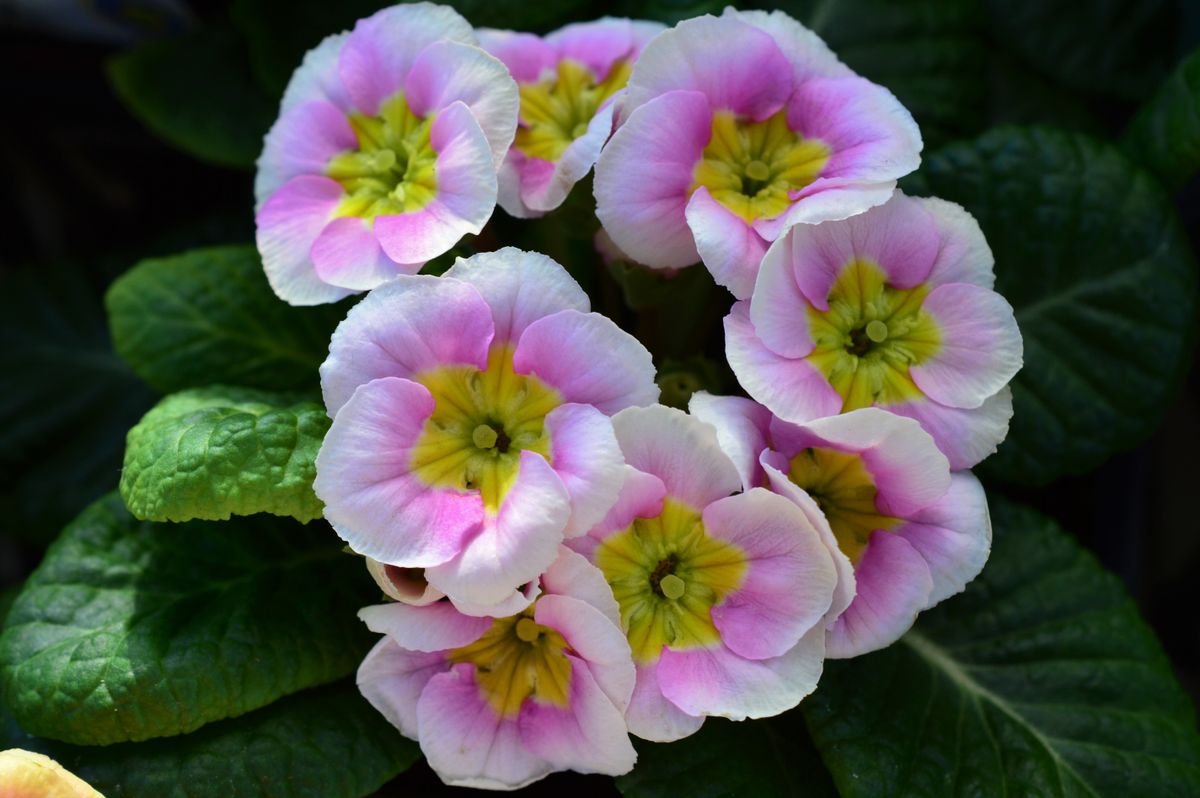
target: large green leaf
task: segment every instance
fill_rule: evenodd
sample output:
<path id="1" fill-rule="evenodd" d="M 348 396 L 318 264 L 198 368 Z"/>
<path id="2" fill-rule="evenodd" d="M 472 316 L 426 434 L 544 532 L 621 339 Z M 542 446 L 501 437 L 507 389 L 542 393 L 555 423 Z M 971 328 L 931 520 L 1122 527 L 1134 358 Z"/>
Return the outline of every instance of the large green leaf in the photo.
<path id="1" fill-rule="evenodd" d="M 802 705 L 817 746 L 843 796 L 996 796 L 1015 795 L 1111 797 L 1200 795 L 1200 743 L 1191 702 L 1175 681 L 1162 650 L 1121 585 L 1050 520 L 1025 507 L 993 501 L 995 538 L 992 556 L 982 575 L 961 595 L 922 615 L 914 631 L 885 651 L 828 665 L 819 690 Z"/>
<path id="2" fill-rule="evenodd" d="M 254 246 L 226 246 L 201 249 L 170 257 L 144 260 L 116 281 L 108 291 L 106 302 L 114 343 L 118 352 L 147 383 L 164 393 L 218 383 L 282 390 L 317 386 L 317 369 L 327 354 L 329 337 L 346 310 L 343 304 L 306 308 L 293 307 L 276 298 L 267 281 Z"/>
<path id="3" fill-rule="evenodd" d="M 107 798 L 362 798 L 414 763 L 420 755 L 416 744 L 403 738 L 359 694 L 351 681 L 292 695 L 242 717 L 216 722 L 185 736 L 102 747 L 72 746 L 32 737 L 0 719 L 0 743 L 45 753 L 90 783 Z"/>
<path id="4" fill-rule="evenodd" d="M 322 405 L 295 395 L 221 386 L 183 391 L 164 398 L 129 433 L 119 491 L 135 517 L 152 521 L 220 520 L 258 513 L 291 516 L 303 522 L 322 516 L 322 506 L 312 490 L 316 456 L 330 422 Z"/>
<path id="5" fill-rule="evenodd" d="M 34 734 L 81 744 L 107 744 L 190 732 L 209 722 L 246 713 L 289 693 L 331 681 L 352 672 L 371 641 L 354 613 L 377 595 L 359 559 L 346 555 L 334 533 L 324 524 L 307 527 L 266 517 L 222 523 L 195 522 L 175 527 L 134 520 L 114 493 L 96 503 L 63 531 L 10 609 L 0 645 L 0 675 L 4 701 L 24 728 Z"/>
<path id="6" fill-rule="evenodd" d="M 720 719 L 708 719 L 699 732 L 678 742 L 663 745 L 638 741 L 638 762 L 633 772 L 618 779 L 617 784 L 623 795 L 633 798 L 735 798 L 739 796 L 762 796 L 766 798 L 836 798 L 837 792 L 805 728 L 801 713 L 794 711 L 775 718 L 736 723 Z"/>
<path id="7" fill-rule="evenodd" d="M 1119 450 L 1132 446 L 1153 430 L 1190 355 L 1196 306 L 1196 272 L 1190 246 L 1160 185 L 1111 146 L 1080 135 L 1039 128 L 1003 128 L 934 153 L 906 187 L 962 203 L 978 219 L 995 254 L 996 288 L 1013 304 L 1025 341 L 1025 366 L 1013 383 L 1014 415 L 1008 439 L 982 469 L 990 475 L 1016 483 L 1041 485 L 1063 474 L 1085 472 Z"/>
<path id="8" fill-rule="evenodd" d="M 0 371 L 7 375 L 0 396 L 0 511 L 10 532 L 37 540 L 48 540 L 88 503 L 117 486 L 125 433 L 154 401 L 154 396 L 113 352 L 99 305 L 98 293 L 81 269 L 61 267 L 13 271 L 0 284 Z"/>
<path id="9" fill-rule="evenodd" d="M 262 140 L 277 111 L 275 102 L 254 81 L 243 43 L 231 33 L 214 30 L 202 30 L 180 37 L 146 43 L 109 61 L 108 73 L 115 90 L 127 107 L 161 138 L 194 156 L 220 165 L 251 168 L 262 149 Z"/>
<path id="10" fill-rule="evenodd" d="M 249 42 L 254 71 L 269 90 L 281 94 L 293 72 L 300 64 L 305 52 L 314 47 L 325 37 L 352 28 L 357 20 L 396 3 L 386 0 L 345 0 L 338 2 L 323 0 L 235 0 L 232 8 L 233 20 Z M 513 2 L 509 0 L 450 0 L 444 4 L 455 8 L 476 26 L 545 31 L 572 20 L 588 18 L 589 0 L 542 0 L 538 2 Z"/>
<path id="11" fill-rule="evenodd" d="M 1054 81 L 1077 92 L 1108 95 L 1134 100 L 1146 95 L 1165 74 L 1170 63 L 1172 34 L 1175 14 L 1172 0 L 1091 0 L 1085 3 L 1051 2 L 1044 0 L 985 0 L 989 13 L 988 27 L 994 42 Z"/>
<path id="12" fill-rule="evenodd" d="M 912 0 L 900 4 L 893 0 L 786 0 L 780 3 L 762 2 L 764 8 L 783 8 L 824 38 L 840 59 L 862 75 L 891 89 L 919 122 L 927 145 L 935 145 L 981 129 L 987 101 L 985 49 L 980 32 L 982 21 L 978 3 L 973 0 Z"/>
<path id="13" fill-rule="evenodd" d="M 1161 179 L 1168 188 L 1178 189 L 1200 170 L 1200 50 L 1196 50 L 1184 60 L 1132 122 L 1123 139 L 1122 146 L 1129 156 L 1145 165 Z"/>

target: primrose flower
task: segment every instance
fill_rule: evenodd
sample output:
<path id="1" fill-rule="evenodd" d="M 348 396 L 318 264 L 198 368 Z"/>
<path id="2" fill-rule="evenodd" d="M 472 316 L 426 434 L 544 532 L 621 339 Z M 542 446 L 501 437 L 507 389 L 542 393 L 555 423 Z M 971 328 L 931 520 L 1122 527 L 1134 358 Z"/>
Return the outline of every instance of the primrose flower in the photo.
<path id="1" fill-rule="evenodd" d="M 580 555 L 561 547 L 557 558 L 540 579 L 540 597 L 518 615 L 496 618 L 463 615 L 445 601 L 421 607 L 399 604 L 366 607 L 359 615 L 373 631 L 386 634 L 359 667 L 357 680 L 361 693 L 404 735 L 418 741 L 430 765 L 447 784 L 512 790 L 560 770 L 617 775 L 630 771 L 636 758 L 623 718 L 634 687 L 635 673 L 628 644 L 620 630 L 617 604 L 599 572 Z"/>
<path id="2" fill-rule="evenodd" d="M 898 192 L 888 203 L 846 220 L 795 226 L 767 252 L 751 300 L 737 303 L 725 321 L 727 360 L 746 392 L 782 418 L 798 423 L 873 405 L 917 420 L 932 436 L 956 470 L 971 467 L 993 452 L 1006 435 L 1012 410 L 1009 382 L 1022 365 L 1022 340 L 1010 304 L 993 290 L 993 256 L 975 220 L 960 206 L 938 199 L 910 198 Z"/>
<path id="3" fill-rule="evenodd" d="M 623 461 L 608 415 L 630 406 L 653 403 L 659 394 L 649 352 L 606 317 L 588 311 L 588 298 L 560 265 L 542 255 L 509 248 L 459 261 L 442 277 L 404 276 L 373 291 L 349 312 L 332 337 L 329 357 L 321 368 L 322 389 L 332 424 L 316 461 L 315 491 L 325 504 L 325 517 L 356 552 L 396 569 L 424 569 L 421 596 L 430 587 L 449 597 L 464 612 L 497 614 L 502 603 L 512 614 L 530 603 L 536 578 L 554 559 L 562 539 L 583 534 L 606 514 L 620 491 Z"/>
<path id="4" fill-rule="evenodd" d="M 692 397 L 690 412 L 716 427 L 720 444 L 736 465 L 744 487 L 765 486 L 795 502 L 819 531 L 832 552 L 839 576 L 826 643 L 829 658 L 851 657 L 885 647 L 908 631 L 918 614 L 963 589 L 981 571 L 990 550 L 991 529 L 985 493 L 970 471 L 951 473 L 949 462 L 918 423 L 871 407 L 798 425 L 784 422 L 751 400 L 698 393 Z"/>
<path id="5" fill-rule="evenodd" d="M 477 31 L 482 47 L 503 61 L 520 86 L 519 126 L 499 176 L 499 205 L 511 215 L 523 218 L 537 216 L 560 206 L 575 184 L 591 170 L 612 130 L 613 98 L 626 84 L 634 61 L 647 41 L 665 28 L 662 24 L 606 17 L 595 21 L 571 24 L 543 37 L 528 33 L 487 29 Z"/>
<path id="6" fill-rule="evenodd" d="M 9 749 L 0 752 L 0 794 L 7 798 L 104 798 L 101 794 L 85 782 L 45 755 L 20 749 Z"/>
<path id="7" fill-rule="evenodd" d="M 626 717 L 631 733 L 650 740 L 669 741 L 693 733 L 708 715 L 740 719 L 772 716 L 793 707 L 814 689 L 822 671 L 825 621 L 838 578 L 829 551 L 811 522 L 796 505 L 759 487 L 731 497 L 742 486 L 736 468 L 721 450 L 712 427 L 675 409 L 656 406 L 621 411 L 612 420 L 628 465 L 620 499 L 603 521 L 569 545 L 588 554 L 614 592 L 637 669 L 637 684 Z"/>
<path id="8" fill-rule="evenodd" d="M 257 242 L 268 279 L 278 295 L 290 304 L 307 305 L 329 302 L 372 288 L 399 275 L 416 273 L 424 263 L 448 251 L 465 233 L 478 234 L 493 212 L 497 194 L 496 172 L 513 138 L 519 101 L 516 86 L 503 64 L 479 48 L 469 23 L 448 7 L 419 3 L 390 7 L 358 22 L 351 32 L 330 36 L 308 54 L 286 88 L 279 117 L 267 135 L 255 179 Z"/>
<path id="9" fill-rule="evenodd" d="M 616 245 L 642 264 L 659 268 L 681 268 L 702 259 L 717 281 L 740 299 L 750 295 L 761 258 L 769 245 L 793 224 L 845 218 L 888 200 L 896 180 L 919 166 L 922 143 L 915 121 L 889 91 L 850 72 L 817 36 L 784 13 L 727 9 L 721 17 L 706 16 L 684 21 L 649 42 L 635 66 L 619 111 L 619 127 L 597 162 L 595 184 L 597 214 Z"/>

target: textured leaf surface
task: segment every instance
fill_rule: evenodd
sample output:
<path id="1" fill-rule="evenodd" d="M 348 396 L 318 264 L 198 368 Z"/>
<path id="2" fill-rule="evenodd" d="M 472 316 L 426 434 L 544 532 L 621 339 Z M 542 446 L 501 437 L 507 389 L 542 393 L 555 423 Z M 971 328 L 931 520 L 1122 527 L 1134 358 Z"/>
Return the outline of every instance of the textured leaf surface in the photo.
<path id="1" fill-rule="evenodd" d="M 319 366 L 327 354 L 329 338 L 347 308 L 342 303 L 311 308 L 293 307 L 276 298 L 267 281 L 254 246 L 224 246 L 196 250 L 171 257 L 144 260 L 115 282 L 105 298 L 116 351 L 146 382 L 164 393 L 218 383 L 282 390 L 317 386 Z"/>
<path id="2" fill-rule="evenodd" d="M 103 744 L 187 733 L 209 722 L 246 713 L 289 693 L 335 680 L 353 671 L 371 642 L 354 613 L 377 596 L 359 559 L 344 554 L 336 536 L 325 524 L 302 527 L 293 522 L 263 517 L 223 523 L 157 524 L 133 520 L 114 493 L 86 510 L 51 548 L 10 609 L 0 645 L 0 672 L 5 703 L 28 732 L 80 744 Z"/>
<path id="3" fill-rule="evenodd" d="M 1123 150 L 1133 159 L 1143 164 L 1161 179 L 1168 188 L 1178 189 L 1200 170 L 1200 50 L 1196 50 L 1184 60 L 1133 120 L 1122 141 Z"/>
<path id="4" fill-rule="evenodd" d="M 933 153 L 906 187 L 961 203 L 977 217 L 995 254 L 996 288 L 1014 305 L 1025 343 L 1025 366 L 1014 381 L 1014 415 L 1008 439 L 982 467 L 983 472 L 1018 484 L 1043 484 L 1063 474 L 1085 472 L 1115 452 L 1134 445 L 1152 431 L 1189 358 L 1196 307 L 1196 266 L 1172 205 L 1157 181 L 1130 162 L 1115 148 L 1080 135 L 1039 128 L 1002 128 Z"/>
<path id="5" fill-rule="evenodd" d="M 109 61 L 109 77 L 118 95 L 130 110 L 161 138 L 195 157 L 221 165 L 251 168 L 262 150 L 262 140 L 276 113 L 276 104 L 255 83 L 242 43 L 230 33 L 207 30 L 176 38 L 148 42 Z"/>
<path id="6" fill-rule="evenodd" d="M 659 744 L 637 741 L 638 763 L 633 772 L 617 779 L 618 787 L 627 798 L 734 798 L 738 796 L 760 796 L 774 798 L 836 798 L 837 792 L 809 737 L 800 712 L 794 711 L 775 718 L 737 723 L 711 717 L 696 734 L 675 743 Z"/>
<path id="7" fill-rule="evenodd" d="M 117 484 L 126 432 L 154 402 L 154 396 L 113 352 L 95 290 L 82 269 L 63 268 L 12 271 L 0 284 L 0 368 L 6 376 L 0 396 L 0 512 L 13 535 L 47 541 L 78 512 Z"/>
<path id="8" fill-rule="evenodd" d="M 1092 796 L 1097 798 L 1200 795 L 1200 744 L 1191 703 L 1175 681 L 1160 647 L 1121 585 L 1051 521 L 1028 508 L 993 501 L 996 534 L 992 556 L 982 576 L 961 595 L 922 615 L 915 630 L 887 650 L 848 661 L 828 663 L 819 690 L 802 705 L 817 746 L 843 796 Z"/>
<path id="9" fill-rule="evenodd" d="M 0 743 L 48 754 L 91 784 L 107 798 L 362 798 L 411 765 L 419 758 L 418 745 L 400 736 L 359 694 L 351 680 L 289 696 L 243 717 L 217 722 L 184 736 L 102 747 L 72 746 L 30 736 L 9 724 L 0 724 Z"/>
<path id="10" fill-rule="evenodd" d="M 160 401 L 129 433 L 120 490 L 133 516 L 152 521 L 223 520 L 235 515 L 262 513 L 289 516 L 305 522 L 321 516 L 323 507 L 312 491 L 316 455 L 330 423 L 322 405 L 291 395 L 224 386 L 215 386 L 176 393 Z"/>

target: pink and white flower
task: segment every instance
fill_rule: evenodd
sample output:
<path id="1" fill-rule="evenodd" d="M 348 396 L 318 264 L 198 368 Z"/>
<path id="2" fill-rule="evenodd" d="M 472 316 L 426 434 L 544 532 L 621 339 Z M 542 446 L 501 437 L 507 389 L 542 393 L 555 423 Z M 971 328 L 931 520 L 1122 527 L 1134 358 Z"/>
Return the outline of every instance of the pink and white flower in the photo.
<path id="1" fill-rule="evenodd" d="M 429 764 L 447 784 L 498 789 L 516 789 L 558 770 L 617 775 L 630 771 L 636 759 L 623 716 L 634 690 L 635 673 L 628 644 L 620 628 L 617 604 L 599 572 L 580 555 L 561 547 L 556 560 L 540 578 L 540 595 L 533 604 L 515 616 L 494 618 L 463 615 L 446 601 L 419 607 L 403 604 L 371 606 L 359 612 L 370 629 L 385 635 L 361 664 L 356 680 L 362 693 L 403 735 L 418 741 Z"/>
<path id="2" fill-rule="evenodd" d="M 727 9 L 721 17 L 705 16 L 685 21 L 649 42 L 635 66 L 619 111 L 619 127 L 598 160 L 595 182 L 597 213 L 615 244 L 640 263 L 659 268 L 678 268 L 703 260 L 715 279 L 740 299 L 749 296 L 765 249 L 793 224 L 846 218 L 888 200 L 896 180 L 919 166 L 922 141 L 914 119 L 889 91 L 860 77 L 843 65 L 817 36 L 784 13 Z"/>
<path id="3" fill-rule="evenodd" d="M 479 48 L 470 24 L 449 7 L 420 3 L 392 6 L 358 22 L 351 32 L 330 36 L 309 52 L 287 86 L 278 120 L 267 134 L 255 181 L 257 242 L 269 281 L 278 295 L 290 304 L 307 305 L 329 302 L 379 285 L 399 275 L 416 273 L 426 262 L 448 251 L 463 235 L 478 233 L 493 213 L 497 195 L 497 170 L 514 136 L 519 101 L 516 85 L 502 63 Z"/>
<path id="4" fill-rule="evenodd" d="M 712 427 L 680 411 L 658 406 L 624 410 L 612 419 L 628 466 L 618 504 L 586 536 L 570 541 L 570 546 L 589 555 L 613 590 L 637 668 L 637 685 L 626 716 L 631 733 L 650 740 L 667 741 L 693 734 L 709 715 L 740 719 L 770 716 L 790 709 L 814 689 L 822 671 L 825 621 L 838 579 L 830 553 L 813 524 L 795 504 L 760 487 L 732 497 L 742 486 L 736 469 L 721 450 Z"/>
<path id="5" fill-rule="evenodd" d="M 870 408 L 796 425 L 784 422 L 751 400 L 698 393 L 691 399 L 691 413 L 716 427 L 721 446 L 734 462 L 744 487 L 765 486 L 795 502 L 819 531 L 833 555 L 839 577 L 828 626 L 827 655 L 832 658 L 852 657 L 890 645 L 910 628 L 918 614 L 962 590 L 981 570 L 990 552 L 991 529 L 985 494 L 977 479 L 968 471 L 951 472 L 948 461 L 916 421 Z"/>
<path id="6" fill-rule="evenodd" d="M 589 173 L 612 130 L 614 97 L 624 88 L 633 65 L 645 43 L 666 27 L 657 23 L 606 17 L 598 20 L 568 25 L 543 37 L 528 33 L 488 29 L 478 30 L 481 46 L 504 62 L 518 83 L 521 100 L 518 129 L 499 176 L 499 205 L 511 215 L 524 218 L 541 215 L 560 206 L 576 183 Z"/>
<path id="7" fill-rule="evenodd" d="M 751 300 L 737 303 L 725 321 L 727 360 L 745 391 L 783 419 L 798 423 L 873 405 L 917 420 L 933 437 L 955 470 L 971 467 L 993 452 L 1006 435 L 1013 408 L 1008 384 L 1022 365 L 1023 342 L 1010 304 L 993 290 L 993 256 L 975 219 L 960 206 L 940 199 L 910 198 L 898 192 L 885 204 L 849 219 L 793 227 L 766 253 Z"/>
<path id="8" fill-rule="evenodd" d="M 419 601 L 429 587 L 451 598 L 459 609 L 471 613 L 512 614 L 530 603 L 537 576 L 553 561 L 562 538 L 582 535 L 608 512 L 621 486 L 623 460 L 608 416 L 624 408 L 653 403 L 658 395 L 650 356 L 643 346 L 605 317 L 589 311 L 588 297 L 557 263 L 542 255 L 509 248 L 459 261 L 442 277 L 403 276 L 375 290 L 351 310 L 332 336 L 329 357 L 321 368 L 322 390 L 332 423 L 316 462 L 315 491 L 325 504 L 325 517 L 356 552 L 397 569 L 425 569 Z"/>

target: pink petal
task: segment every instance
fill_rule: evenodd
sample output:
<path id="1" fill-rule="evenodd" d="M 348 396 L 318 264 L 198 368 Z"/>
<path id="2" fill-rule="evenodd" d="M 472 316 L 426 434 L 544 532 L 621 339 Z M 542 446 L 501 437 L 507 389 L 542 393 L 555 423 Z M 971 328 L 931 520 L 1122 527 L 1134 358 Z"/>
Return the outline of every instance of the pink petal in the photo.
<path id="1" fill-rule="evenodd" d="M 978 480 L 967 471 L 954 474 L 950 488 L 940 500 L 917 513 L 895 533 L 910 543 L 926 561 L 933 579 L 933 589 L 924 610 L 963 590 L 981 571 L 988 557 L 992 536 L 986 496 Z"/>
<path id="2" fill-rule="evenodd" d="M 545 595 L 536 603 L 534 616 L 537 623 L 555 630 L 562 634 L 570 649 L 587 663 L 586 667 L 609 702 L 621 712 L 627 707 L 633 691 L 636 676 L 628 642 L 619 624 L 591 605 L 579 599 L 563 595 Z"/>
<path id="3" fill-rule="evenodd" d="M 707 188 L 701 185 L 693 194 L 686 207 L 686 220 L 694 236 L 697 251 L 716 282 L 725 287 L 738 299 L 747 299 L 753 291 L 760 264 L 769 244 L 750 225 L 712 198 Z"/>
<path id="4" fill-rule="evenodd" d="M 354 291 L 370 290 L 400 275 L 416 274 L 422 264 L 418 262 L 402 263 L 395 261 L 386 254 L 369 220 L 351 216 L 346 216 L 335 219 L 327 224 L 312 246 L 310 253 L 318 277 L 326 283 Z"/>
<path id="5" fill-rule="evenodd" d="M 933 217 L 941 239 L 941 244 L 938 255 L 927 281 L 932 287 L 948 283 L 967 283 L 989 289 L 993 288 L 995 280 L 993 268 L 995 258 L 975 218 L 963 206 L 935 197 L 916 199 Z"/>
<path id="6" fill-rule="evenodd" d="M 765 485 L 765 477 L 759 464 L 759 455 L 767 446 L 767 432 L 771 417 L 770 411 L 752 400 L 733 396 L 717 396 L 701 391 L 693 395 L 689 404 L 689 413 L 715 428 L 720 446 L 737 468 L 744 490 Z"/>
<path id="7" fill-rule="evenodd" d="M 637 664 L 637 681 L 632 699 L 626 713 L 626 721 L 631 733 L 643 739 L 659 742 L 671 742 L 689 736 L 699 730 L 704 721 L 704 715 L 688 715 L 664 697 L 658 683 L 658 662 Z"/>
<path id="8" fill-rule="evenodd" d="M 1000 442 L 1006 438 L 1013 411 L 1011 389 L 1006 385 L 977 408 L 963 409 L 945 406 L 929 399 L 887 406 L 889 412 L 915 419 L 932 435 L 938 446 L 947 457 L 953 471 L 972 467 L 995 452 Z"/>
<path id="9" fill-rule="evenodd" d="M 797 247 L 797 243 L 808 239 L 813 228 L 801 228 L 800 232 L 790 231 L 772 244 L 766 252 L 758 271 L 756 296 L 752 296 L 749 308 L 749 314 L 755 334 L 772 352 L 787 358 L 801 358 L 810 354 L 815 346 L 810 333 L 808 314 L 812 304 L 801 289 L 801 279 L 816 277 L 809 271 L 802 272 L 795 266 L 815 254 L 804 249 L 805 243 Z M 821 269 L 825 261 L 818 261 L 817 269 Z"/>
<path id="10" fill-rule="evenodd" d="M 617 501 L 605 517 L 590 530 L 588 538 L 579 539 L 598 542 L 608 537 L 611 533 L 623 531 L 637 518 L 652 518 L 661 514 L 666 493 L 666 487 L 659 477 L 641 471 L 630 465 L 625 465 L 623 471 L 623 482 Z"/>
<path id="11" fill-rule="evenodd" d="M 594 187 L 597 204 L 596 213 L 614 243 L 636 261 L 655 268 L 679 268 L 696 262 L 699 257 L 685 214 L 694 168 L 711 136 L 712 112 L 703 94 L 679 91 L 657 97 L 637 109 L 612 136 L 597 161 Z"/>
<path id="12" fill-rule="evenodd" d="M 632 56 L 635 46 L 633 29 L 628 19 L 606 17 L 601 19 L 567 25 L 547 35 L 545 41 L 556 49 L 561 59 L 568 59 L 587 67 L 599 82 L 604 80 L 615 62 Z"/>
<path id="13" fill-rule="evenodd" d="M 458 280 L 425 276 L 407 276 L 378 288 L 351 309 L 332 335 L 329 356 L 320 368 L 323 395 L 328 412 L 334 416 L 359 386 L 378 378 L 394 376 L 412 379 L 421 373 L 441 367 L 463 365 L 485 370 L 493 332 L 493 324 L 487 303 L 475 288 Z"/>
<path id="14" fill-rule="evenodd" d="M 733 18 L 754 26 L 771 35 L 780 50 L 792 65 L 793 76 L 796 84 L 813 77 L 839 77 L 852 75 L 851 70 L 841 63 L 821 38 L 783 11 L 737 10 L 727 7 L 721 18 Z"/>
<path id="15" fill-rule="evenodd" d="M 528 325 L 520 337 L 513 358 L 516 373 L 534 375 L 559 392 L 565 401 L 592 405 L 609 416 L 626 407 L 649 405 L 657 400 L 659 392 L 650 354 L 638 341 L 605 316 L 568 309 L 539 319 Z"/>
<path id="16" fill-rule="evenodd" d="M 541 577 L 541 585 L 547 595 L 565 596 L 586 603 L 606 617 L 614 626 L 620 627 L 619 607 L 601 571 L 580 554 L 562 546 L 557 558 Z"/>
<path id="17" fill-rule="evenodd" d="M 256 214 L 256 241 L 267 278 L 276 294 L 292 305 L 312 305 L 336 301 L 354 292 L 327 284 L 318 277 L 310 255 L 312 244 L 318 238 L 343 195 L 342 186 L 327 177 L 302 176 L 292 179 L 268 198 Z"/>
<path id="18" fill-rule="evenodd" d="M 388 636 L 409 651 L 437 652 L 463 647 L 477 641 L 492 624 L 492 619 L 462 615 L 449 602 L 438 602 L 422 607 L 393 602 L 386 604 L 369 606 L 359 610 L 358 616 L 371 631 Z"/>
<path id="19" fill-rule="evenodd" d="M 338 412 L 317 456 L 314 490 L 325 504 L 325 517 L 352 549 L 382 562 L 405 567 L 425 567 L 443 563 L 458 555 L 471 535 L 481 528 L 484 518 L 480 496 L 430 486 L 411 472 L 412 449 L 434 408 L 434 400 L 426 388 L 403 378 L 387 377 L 362 385 Z"/>
<path id="20" fill-rule="evenodd" d="M 530 83 L 537 82 L 545 71 L 554 69 L 558 60 L 558 55 L 554 48 L 537 35 L 530 33 L 483 28 L 475 30 L 481 47 L 504 63 L 514 78 L 521 83 Z"/>
<path id="21" fill-rule="evenodd" d="M 263 151 L 256 164 L 255 191 L 256 203 L 260 206 L 281 186 L 292 178 L 304 175 L 323 176 L 331 159 L 342 151 L 357 149 L 358 141 L 342 110 L 326 101 L 315 100 L 299 104 L 282 113 L 265 137 Z"/>
<path id="22" fill-rule="evenodd" d="M 281 115 L 302 103 L 319 100 L 328 102 L 345 112 L 352 111 L 352 105 L 338 72 L 338 63 L 341 49 L 349 36 L 348 31 L 328 36 L 314 48 L 306 53 L 300 65 L 292 75 L 282 97 Z"/>
<path id="23" fill-rule="evenodd" d="M 395 640 L 385 637 L 378 642 L 363 660 L 357 672 L 357 686 L 368 702 L 407 737 L 417 740 L 418 734 L 417 703 L 427 683 L 438 674 L 445 672 L 450 666 L 443 653 L 410 652 L 397 644 Z"/>
<path id="24" fill-rule="evenodd" d="M 563 535 L 568 538 L 582 536 L 604 517 L 615 503 L 623 481 L 623 457 L 614 432 L 611 420 L 597 409 L 588 405 L 566 404 L 555 408 L 546 417 L 545 422 L 551 443 L 551 463 L 570 495 L 571 516 Z"/>

